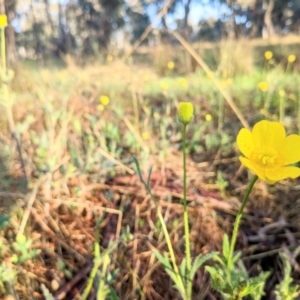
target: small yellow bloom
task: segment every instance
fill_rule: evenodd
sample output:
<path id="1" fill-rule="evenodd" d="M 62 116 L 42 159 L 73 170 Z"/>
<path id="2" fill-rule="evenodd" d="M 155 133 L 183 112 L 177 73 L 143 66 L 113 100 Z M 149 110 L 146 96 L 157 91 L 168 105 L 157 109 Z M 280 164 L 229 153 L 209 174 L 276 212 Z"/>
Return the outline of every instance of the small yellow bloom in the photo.
<path id="1" fill-rule="evenodd" d="M 233 83 L 233 79 L 232 78 L 228 78 L 227 81 L 227 85 L 231 85 Z"/>
<path id="2" fill-rule="evenodd" d="M 206 121 L 209 122 L 213 119 L 212 118 L 211 114 L 206 114 L 205 117 Z"/>
<path id="3" fill-rule="evenodd" d="M 182 87 L 185 87 L 187 84 L 187 80 L 185 78 L 181 77 L 180 79 L 179 77 L 178 83 L 179 81 L 179 85 Z"/>
<path id="4" fill-rule="evenodd" d="M 100 102 L 103 103 L 101 104 L 105 106 L 109 104 L 110 100 L 108 96 L 106 95 L 101 95 L 100 98 Z"/>
<path id="5" fill-rule="evenodd" d="M 0 15 L 0 27 L 6 27 L 7 25 L 7 16 L 5 15 Z"/>
<path id="6" fill-rule="evenodd" d="M 284 97 L 285 96 L 285 92 L 282 88 L 281 91 L 280 89 L 278 93 L 280 97 Z"/>
<path id="7" fill-rule="evenodd" d="M 144 73 L 146 74 L 143 74 L 143 80 L 145 81 L 149 81 L 150 77 L 148 73 Z"/>
<path id="8" fill-rule="evenodd" d="M 164 82 L 163 83 L 162 81 L 161 86 L 163 90 L 168 90 L 169 86 L 168 83 Z"/>
<path id="9" fill-rule="evenodd" d="M 296 56 L 292 54 L 288 56 L 288 62 L 291 63 L 292 63 L 296 60 Z"/>
<path id="10" fill-rule="evenodd" d="M 270 51 L 266 51 L 264 54 L 266 60 L 268 60 L 272 59 L 273 55 L 274 54 Z"/>
<path id="11" fill-rule="evenodd" d="M 113 62 L 113 56 L 110 54 L 108 54 L 107 57 L 107 61 L 111 62 L 112 60 Z"/>
<path id="12" fill-rule="evenodd" d="M 207 73 L 207 77 L 210 79 L 214 78 L 214 73 L 210 71 Z"/>
<path id="13" fill-rule="evenodd" d="M 142 135 L 142 139 L 145 140 L 145 141 L 150 139 L 150 134 L 147 132 L 143 132 Z"/>
<path id="14" fill-rule="evenodd" d="M 296 178 L 300 176 L 300 168 L 293 166 L 287 166 L 300 161 L 300 136 L 295 134 L 286 136 L 285 127 L 280 123 L 263 120 L 255 124 L 252 131 L 244 128 L 239 131 L 237 138 L 237 145 L 244 156 L 240 156 L 241 163 L 252 171 L 262 180 L 272 184 L 280 180 L 291 178 Z"/>
<path id="15" fill-rule="evenodd" d="M 168 69 L 172 70 L 173 68 L 174 70 L 175 65 L 173 61 L 169 61 L 167 64 Z"/>
<path id="16" fill-rule="evenodd" d="M 154 119 L 158 120 L 160 117 L 159 113 L 155 112 L 154 113 L 153 115 Z"/>
<path id="17" fill-rule="evenodd" d="M 101 104 L 99 104 L 97 107 L 99 111 L 102 111 L 106 108 Z"/>
<path id="18" fill-rule="evenodd" d="M 258 85 L 259 89 L 263 92 L 266 92 L 268 89 L 268 83 L 264 81 L 260 82 Z"/>
<path id="19" fill-rule="evenodd" d="M 192 120 L 194 112 L 193 104 L 190 102 L 180 102 L 179 105 L 178 113 L 179 119 L 180 122 L 186 125 Z"/>

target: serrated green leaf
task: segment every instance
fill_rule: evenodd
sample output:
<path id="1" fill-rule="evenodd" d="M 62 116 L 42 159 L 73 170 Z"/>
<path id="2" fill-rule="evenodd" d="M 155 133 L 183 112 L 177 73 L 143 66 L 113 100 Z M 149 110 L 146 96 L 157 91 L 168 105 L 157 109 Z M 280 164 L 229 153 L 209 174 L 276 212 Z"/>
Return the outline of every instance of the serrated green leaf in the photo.
<path id="1" fill-rule="evenodd" d="M 205 255 L 199 254 L 195 259 L 192 265 L 190 273 L 188 276 L 189 276 L 189 280 L 193 281 L 195 275 L 198 269 L 207 261 L 213 258 L 218 255 L 218 252 L 212 252 Z"/>
<path id="2" fill-rule="evenodd" d="M 239 251 L 233 256 L 232 261 L 233 266 L 238 260 L 239 260 L 241 256 L 241 252 Z"/>
<path id="3" fill-rule="evenodd" d="M 164 256 L 159 253 L 158 251 L 154 250 L 153 251 L 153 252 L 155 256 L 162 265 L 167 269 L 168 269 L 172 270 L 171 263 L 170 265 L 169 259 L 166 254 L 165 252 Z"/>

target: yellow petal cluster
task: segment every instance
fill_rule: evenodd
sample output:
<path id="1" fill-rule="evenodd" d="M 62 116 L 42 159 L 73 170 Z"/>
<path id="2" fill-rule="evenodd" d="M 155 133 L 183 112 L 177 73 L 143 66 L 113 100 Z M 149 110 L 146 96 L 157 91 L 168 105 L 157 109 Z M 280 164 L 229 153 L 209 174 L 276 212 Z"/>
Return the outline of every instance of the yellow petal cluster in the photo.
<path id="1" fill-rule="evenodd" d="M 268 89 L 268 83 L 264 81 L 260 82 L 258 85 L 259 89 L 263 92 L 266 92 Z"/>
<path id="2" fill-rule="evenodd" d="M 292 54 L 291 53 L 288 57 L 288 61 L 289 63 L 293 63 L 296 59 L 296 56 Z"/>
<path id="3" fill-rule="evenodd" d="M 168 69 L 172 70 L 173 68 L 174 70 L 175 65 L 173 61 L 169 61 L 167 64 Z"/>
<path id="4" fill-rule="evenodd" d="M 6 27 L 7 25 L 7 16 L 5 15 L 0 15 L 0 27 Z"/>
<path id="5" fill-rule="evenodd" d="M 272 59 L 273 55 L 274 54 L 270 51 L 266 51 L 264 54 L 266 60 L 268 60 Z"/>
<path id="6" fill-rule="evenodd" d="M 193 104 L 189 102 L 180 102 L 179 105 L 178 113 L 179 119 L 180 122 L 186 125 L 192 120 L 194 112 Z"/>
<path id="7" fill-rule="evenodd" d="M 105 106 L 109 104 L 110 100 L 108 96 L 106 95 L 102 95 L 101 94 L 100 99 L 101 104 Z"/>
<path id="8" fill-rule="evenodd" d="M 286 136 L 285 127 L 280 123 L 263 120 L 255 124 L 252 131 L 244 128 L 239 131 L 237 138 L 237 145 L 244 156 L 240 156 L 241 163 L 252 171 L 262 180 L 270 183 L 274 183 L 281 180 L 289 178 L 296 178 L 300 176 L 300 168 L 293 166 L 288 166 L 300 161 L 300 136 L 295 134 Z"/>

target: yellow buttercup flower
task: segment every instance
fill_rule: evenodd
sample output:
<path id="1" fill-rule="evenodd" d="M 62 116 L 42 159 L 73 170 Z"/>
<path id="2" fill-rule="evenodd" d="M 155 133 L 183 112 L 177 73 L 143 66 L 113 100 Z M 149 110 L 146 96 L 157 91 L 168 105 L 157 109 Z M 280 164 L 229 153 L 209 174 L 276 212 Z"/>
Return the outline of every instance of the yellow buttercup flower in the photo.
<path id="1" fill-rule="evenodd" d="M 180 79 L 179 77 L 178 83 L 179 81 L 179 85 L 182 87 L 185 87 L 187 84 L 187 80 L 185 78 L 181 77 Z"/>
<path id="2" fill-rule="evenodd" d="M 278 93 L 280 97 L 284 97 L 285 96 L 285 92 L 282 88 L 281 91 L 280 89 Z"/>
<path id="3" fill-rule="evenodd" d="M 169 61 L 167 64 L 168 69 L 172 70 L 173 68 L 174 70 L 175 65 L 173 61 Z"/>
<path id="4" fill-rule="evenodd" d="M 150 139 L 150 134 L 147 132 L 143 132 L 142 135 L 142 139 L 145 140 L 145 141 Z"/>
<path id="5" fill-rule="evenodd" d="M 168 90 L 169 86 L 168 83 L 164 82 L 163 83 L 162 81 L 161 86 L 163 90 Z"/>
<path id="6" fill-rule="evenodd" d="M 97 106 L 97 107 L 99 111 L 103 111 L 105 109 L 104 105 L 100 104 Z"/>
<path id="7" fill-rule="evenodd" d="M 292 54 L 288 56 L 288 62 L 291 63 L 292 63 L 296 60 L 296 56 Z"/>
<path id="8" fill-rule="evenodd" d="M 273 55 L 274 54 L 270 51 L 266 51 L 264 54 L 266 60 L 268 60 L 272 59 Z"/>
<path id="9" fill-rule="evenodd" d="M 153 115 L 154 119 L 158 120 L 160 117 L 159 113 L 155 112 L 154 113 Z"/>
<path id="10" fill-rule="evenodd" d="M 5 15 L 0 15 L 0 27 L 6 27 L 7 25 L 7 16 Z"/>
<path id="11" fill-rule="evenodd" d="M 110 100 L 108 96 L 104 95 L 101 95 L 100 98 L 100 102 L 103 103 L 101 104 L 105 106 L 109 104 Z"/>
<path id="12" fill-rule="evenodd" d="M 206 114 L 205 117 L 206 121 L 209 122 L 213 119 L 212 118 L 211 114 Z"/>
<path id="13" fill-rule="evenodd" d="M 110 54 L 108 54 L 107 57 L 107 61 L 111 62 L 112 60 L 113 62 L 113 56 Z"/>
<path id="14" fill-rule="evenodd" d="M 262 180 L 272 184 L 280 180 L 291 178 L 296 178 L 300 176 L 300 168 L 293 166 L 287 166 L 300 161 L 300 136 L 295 134 L 286 136 L 285 127 L 280 123 L 263 120 L 255 124 L 252 131 L 244 128 L 239 131 L 237 138 L 237 145 L 244 156 L 240 156 L 241 163 L 252 171 Z"/>
<path id="15" fill-rule="evenodd" d="M 180 122 L 186 125 L 192 120 L 194 112 L 193 104 L 190 102 L 180 102 L 179 105 L 178 113 L 179 119 Z"/>
<path id="16" fill-rule="evenodd" d="M 266 92 L 268 89 L 268 83 L 264 81 L 263 81 L 259 83 L 258 86 L 261 91 Z"/>

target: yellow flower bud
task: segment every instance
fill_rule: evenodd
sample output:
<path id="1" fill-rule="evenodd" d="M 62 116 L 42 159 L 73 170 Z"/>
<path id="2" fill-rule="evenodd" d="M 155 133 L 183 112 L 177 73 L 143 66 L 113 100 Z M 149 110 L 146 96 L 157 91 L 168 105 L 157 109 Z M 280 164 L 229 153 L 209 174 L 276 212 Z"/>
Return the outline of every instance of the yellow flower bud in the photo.
<path id="1" fill-rule="evenodd" d="M 7 16 L 5 15 L 0 15 L 0 27 L 6 27 L 7 25 Z"/>
<path id="2" fill-rule="evenodd" d="M 101 104 L 105 106 L 109 104 L 109 100 L 110 101 L 108 96 L 106 95 L 102 95 L 101 94 L 100 99 Z"/>
<path id="3" fill-rule="evenodd" d="M 292 63 L 296 60 L 296 56 L 292 54 L 288 56 L 288 62 L 291 63 Z"/>
<path id="4" fill-rule="evenodd" d="M 167 64 L 168 69 L 171 69 L 169 70 L 174 69 L 175 65 L 173 61 L 169 61 Z"/>
<path id="5" fill-rule="evenodd" d="M 189 102 L 180 102 L 179 105 L 178 113 L 179 119 L 180 122 L 186 125 L 192 120 L 194 111 L 193 104 Z"/>
<path id="6" fill-rule="evenodd" d="M 266 92 L 268 90 L 268 86 L 269 87 L 267 82 L 263 81 L 258 84 L 259 89 L 263 92 Z"/>

